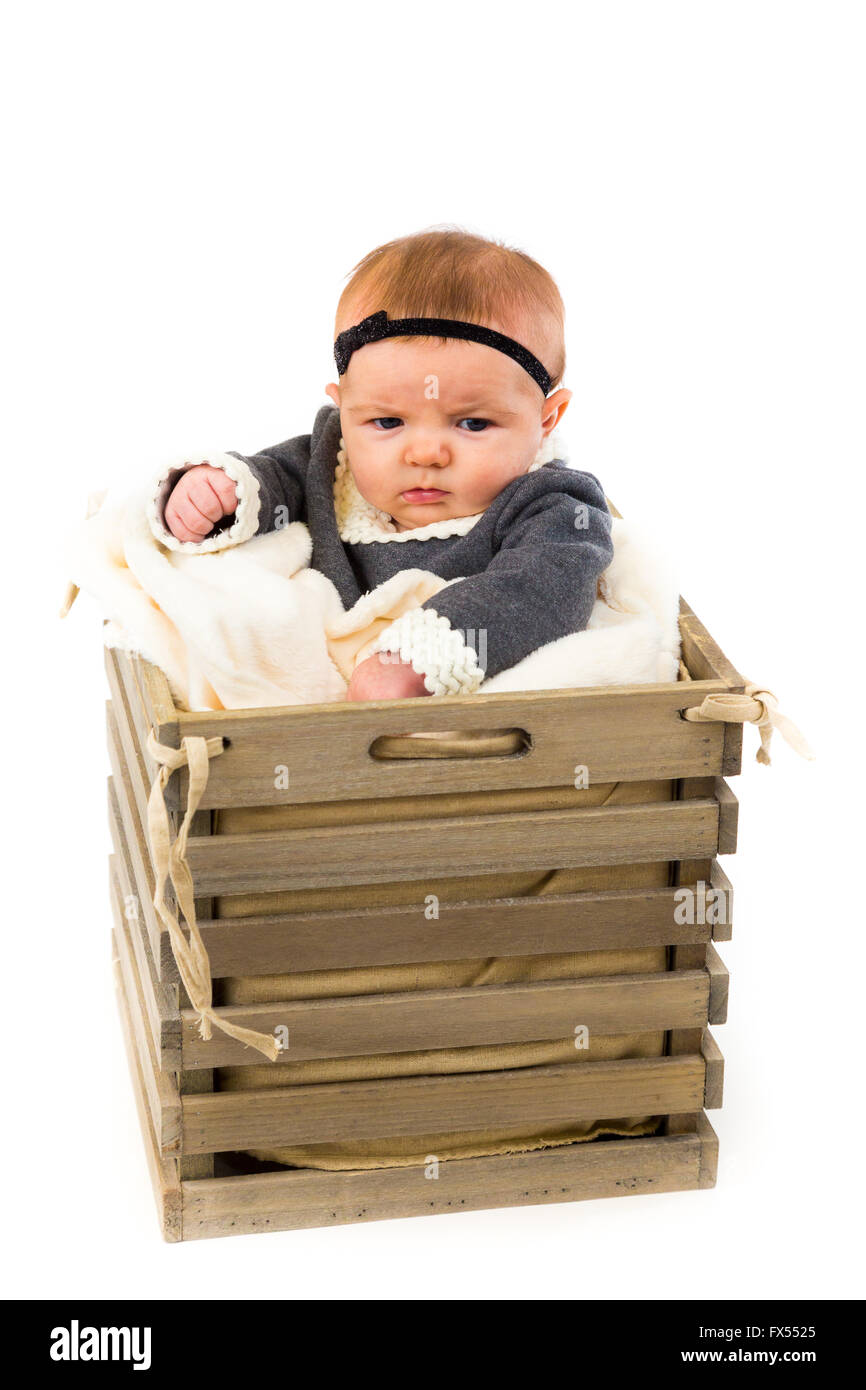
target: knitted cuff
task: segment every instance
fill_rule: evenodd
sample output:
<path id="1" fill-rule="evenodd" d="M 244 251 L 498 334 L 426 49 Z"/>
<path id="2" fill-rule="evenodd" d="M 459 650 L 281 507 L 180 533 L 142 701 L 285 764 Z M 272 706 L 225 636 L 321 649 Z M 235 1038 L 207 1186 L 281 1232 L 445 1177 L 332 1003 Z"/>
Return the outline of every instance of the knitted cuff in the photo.
<path id="1" fill-rule="evenodd" d="M 451 628 L 447 618 L 428 608 L 417 608 L 406 613 L 382 631 L 371 650 L 397 653 L 403 661 L 409 662 L 414 670 L 425 677 L 424 685 L 432 695 L 475 693 L 484 678 L 474 649 L 465 644 L 459 631 Z"/>
<path id="2" fill-rule="evenodd" d="M 222 452 L 216 451 L 187 459 L 181 465 L 172 465 L 162 470 L 153 484 L 147 514 L 152 533 L 161 544 L 171 550 L 200 554 L 223 550 L 252 538 L 257 532 L 260 504 L 258 480 L 246 463 Z M 198 542 L 180 541 L 169 532 L 164 521 L 165 506 L 174 487 L 182 475 L 191 468 L 206 463 L 220 468 L 235 482 L 238 502 L 233 523 Z"/>

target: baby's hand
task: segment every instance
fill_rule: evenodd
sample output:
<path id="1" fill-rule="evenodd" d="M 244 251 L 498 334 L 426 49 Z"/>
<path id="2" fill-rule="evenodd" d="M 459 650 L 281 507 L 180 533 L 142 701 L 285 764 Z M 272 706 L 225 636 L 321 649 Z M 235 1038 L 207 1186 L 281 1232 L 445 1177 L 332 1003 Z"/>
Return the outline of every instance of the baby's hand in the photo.
<path id="1" fill-rule="evenodd" d="M 237 509 L 236 485 L 223 470 L 205 463 L 187 470 L 173 489 L 165 508 L 165 526 L 174 537 L 181 541 L 200 542 L 210 533 L 217 522 Z"/>
<path id="2" fill-rule="evenodd" d="M 408 698 L 430 695 L 424 684 L 424 676 L 415 672 L 411 665 L 398 660 L 393 653 L 376 653 L 359 664 L 354 670 L 347 690 L 347 700 L 356 701 Z"/>

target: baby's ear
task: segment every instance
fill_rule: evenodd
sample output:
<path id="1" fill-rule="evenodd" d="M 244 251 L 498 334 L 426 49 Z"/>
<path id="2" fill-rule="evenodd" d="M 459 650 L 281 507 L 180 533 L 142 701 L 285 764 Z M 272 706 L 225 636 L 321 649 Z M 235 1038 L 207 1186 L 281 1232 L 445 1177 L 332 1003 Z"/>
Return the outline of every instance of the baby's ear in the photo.
<path id="1" fill-rule="evenodd" d="M 548 436 L 556 427 L 565 412 L 573 394 L 570 390 L 561 388 L 545 399 L 542 409 L 542 436 Z"/>
<path id="2" fill-rule="evenodd" d="M 328 396 L 337 408 L 340 409 L 340 394 L 339 385 L 336 383 L 331 383 L 326 386 L 325 391 Z"/>

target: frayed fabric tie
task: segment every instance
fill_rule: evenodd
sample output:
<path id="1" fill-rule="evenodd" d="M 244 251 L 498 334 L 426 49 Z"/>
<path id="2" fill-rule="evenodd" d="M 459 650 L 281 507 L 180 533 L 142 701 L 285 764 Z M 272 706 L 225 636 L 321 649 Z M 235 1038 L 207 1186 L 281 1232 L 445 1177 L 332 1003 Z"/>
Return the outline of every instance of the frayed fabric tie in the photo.
<path id="1" fill-rule="evenodd" d="M 150 729 L 147 740 L 148 751 L 160 767 L 152 785 L 147 808 L 148 836 L 155 874 L 154 907 L 168 933 L 177 967 L 193 1008 L 199 1016 L 199 1033 L 203 1040 L 211 1039 L 213 1026 L 246 1045 L 256 1048 L 272 1061 L 277 1061 L 280 1049 L 275 1037 L 234 1024 L 214 1010 L 212 999 L 212 980 L 209 959 L 198 927 L 195 908 L 193 879 L 186 855 L 190 826 L 207 784 L 210 758 L 223 753 L 223 740 L 219 737 L 185 736 L 178 749 L 160 744 Z M 183 767 L 189 768 L 189 783 L 185 813 L 176 839 L 172 842 L 164 792 L 171 774 Z M 172 882 L 178 905 L 190 931 L 188 939 L 165 898 L 165 889 L 168 878 Z"/>
<path id="2" fill-rule="evenodd" d="M 753 723 L 758 727 L 761 742 L 755 760 L 764 765 L 771 765 L 770 746 L 774 729 L 778 731 L 795 752 L 806 759 L 814 760 L 815 756 L 799 729 L 789 718 L 779 712 L 777 699 L 773 693 L 749 682 L 742 694 L 711 694 L 705 697 L 701 705 L 683 710 L 683 717 L 690 722 L 712 722 Z"/>

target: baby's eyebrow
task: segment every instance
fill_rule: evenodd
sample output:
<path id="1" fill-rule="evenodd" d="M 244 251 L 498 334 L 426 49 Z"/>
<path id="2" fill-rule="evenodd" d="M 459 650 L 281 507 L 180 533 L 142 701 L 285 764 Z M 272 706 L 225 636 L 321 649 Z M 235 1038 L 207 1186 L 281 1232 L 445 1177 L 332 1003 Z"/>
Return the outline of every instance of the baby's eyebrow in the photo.
<path id="1" fill-rule="evenodd" d="M 449 407 L 448 413 L 456 415 L 491 414 L 501 417 L 513 417 L 515 412 L 507 410 L 490 400 L 475 398 L 465 402 L 458 402 Z"/>

